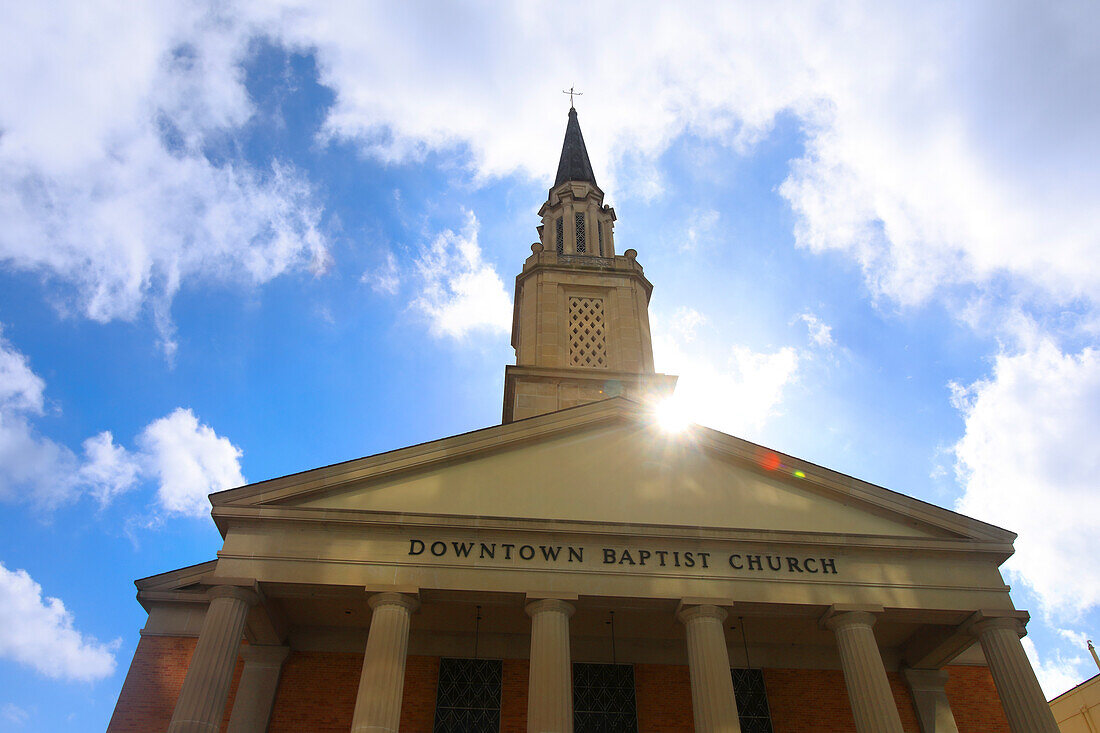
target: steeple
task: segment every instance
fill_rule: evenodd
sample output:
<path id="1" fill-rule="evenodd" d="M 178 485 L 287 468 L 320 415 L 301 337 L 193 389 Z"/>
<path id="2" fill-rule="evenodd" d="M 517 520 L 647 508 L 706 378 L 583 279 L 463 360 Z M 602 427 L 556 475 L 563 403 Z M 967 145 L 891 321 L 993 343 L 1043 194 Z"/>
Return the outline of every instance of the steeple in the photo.
<path id="1" fill-rule="evenodd" d="M 613 231 L 616 218 L 614 209 L 603 203 L 604 193 L 597 185 L 575 109 L 571 107 L 555 183 L 539 212 L 542 222 L 537 228 L 541 240 L 531 245 L 532 251 L 516 281 L 512 335 L 517 364 L 506 367 L 503 419 L 504 423 L 622 395 L 642 402 L 671 394 L 677 378 L 654 372 L 648 305 L 652 288 L 632 248 L 617 256 Z"/>
<path id="2" fill-rule="evenodd" d="M 596 182 L 579 123 L 576 109 L 571 107 L 568 114 L 568 121 L 560 159 L 555 180 L 554 187 L 569 181 L 588 182 L 596 186 Z"/>

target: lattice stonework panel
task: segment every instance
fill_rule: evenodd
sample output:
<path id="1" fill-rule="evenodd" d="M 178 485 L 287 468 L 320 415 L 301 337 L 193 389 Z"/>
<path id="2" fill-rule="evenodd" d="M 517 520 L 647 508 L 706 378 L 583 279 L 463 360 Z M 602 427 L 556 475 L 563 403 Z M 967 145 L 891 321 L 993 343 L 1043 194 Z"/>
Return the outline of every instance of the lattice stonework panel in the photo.
<path id="1" fill-rule="evenodd" d="M 582 213 L 577 213 L 575 215 L 576 253 L 587 253 L 586 243 L 585 215 Z"/>
<path id="2" fill-rule="evenodd" d="M 770 713 L 762 671 L 758 669 L 731 668 L 740 725 L 742 733 L 772 733 Z"/>
<path id="3" fill-rule="evenodd" d="M 502 677 L 502 662 L 498 660 L 442 658 L 440 662 L 434 733 L 498 733 L 500 726 L 500 716 Z"/>
<path id="4" fill-rule="evenodd" d="M 569 356 L 571 365 L 586 368 L 607 368 L 606 343 L 606 318 L 602 299 L 585 297 L 571 296 L 569 300 L 569 333 L 570 347 Z"/>
<path id="5" fill-rule="evenodd" d="M 633 665 L 591 664 L 574 663 L 573 671 L 574 733 L 638 733 Z"/>

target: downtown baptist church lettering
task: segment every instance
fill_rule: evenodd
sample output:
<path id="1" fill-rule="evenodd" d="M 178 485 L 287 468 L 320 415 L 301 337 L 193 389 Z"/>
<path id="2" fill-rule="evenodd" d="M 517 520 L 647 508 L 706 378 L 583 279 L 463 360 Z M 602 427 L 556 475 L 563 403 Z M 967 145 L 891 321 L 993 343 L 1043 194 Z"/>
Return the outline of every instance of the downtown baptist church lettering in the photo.
<path id="1" fill-rule="evenodd" d="M 594 553 L 586 553 L 586 546 L 529 544 L 463 541 L 427 541 L 417 538 L 410 538 L 408 555 L 412 556 L 499 561 L 537 561 L 559 564 L 583 564 L 595 557 L 595 564 L 606 566 L 685 569 L 710 569 L 716 566 L 717 553 L 703 551 L 659 550 L 601 547 Z M 808 574 L 838 574 L 835 558 L 776 555 L 761 553 L 722 553 L 720 565 L 736 571 L 750 572 L 765 571 Z"/>

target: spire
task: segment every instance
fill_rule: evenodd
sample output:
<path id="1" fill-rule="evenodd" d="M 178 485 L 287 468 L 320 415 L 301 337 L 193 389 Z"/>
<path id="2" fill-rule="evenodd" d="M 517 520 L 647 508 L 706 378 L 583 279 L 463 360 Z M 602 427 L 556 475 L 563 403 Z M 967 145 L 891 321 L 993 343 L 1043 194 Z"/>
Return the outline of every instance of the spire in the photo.
<path id="1" fill-rule="evenodd" d="M 577 111 L 571 106 L 568 116 L 568 121 L 560 160 L 555 180 L 554 187 L 568 181 L 582 181 L 597 185 L 578 121 Z"/>

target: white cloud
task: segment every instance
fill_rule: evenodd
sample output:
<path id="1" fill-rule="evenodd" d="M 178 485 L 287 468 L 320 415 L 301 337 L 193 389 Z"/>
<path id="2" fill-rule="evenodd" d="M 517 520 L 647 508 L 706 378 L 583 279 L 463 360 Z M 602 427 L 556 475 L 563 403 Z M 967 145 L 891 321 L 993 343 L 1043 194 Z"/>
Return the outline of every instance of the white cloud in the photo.
<path id="1" fill-rule="evenodd" d="M 79 478 L 101 505 L 106 505 L 116 496 L 135 487 L 140 477 L 141 466 L 138 458 L 121 446 L 115 444 L 111 432 L 105 431 L 84 441 L 83 445 L 85 460 L 79 471 Z"/>
<path id="2" fill-rule="evenodd" d="M 119 642 L 104 644 L 74 629 L 74 619 L 61 600 L 53 597 L 43 597 L 41 586 L 24 570 L 11 571 L 0 563 L 0 657 L 28 666 L 51 678 L 84 681 L 93 681 L 111 676 L 115 670 L 114 652 Z"/>
<path id="3" fill-rule="evenodd" d="M 558 23 L 554 6 L 454 6 L 441 13 L 423 6 L 286 2 L 227 6 L 201 2 L 129 8 L 73 2 L 70 8 L 24 3 L 0 30 L 0 216 L 0 258 L 13 266 L 45 273 L 74 288 L 76 306 L 92 319 L 131 318 L 150 301 L 171 351 L 170 299 L 185 279 L 213 278 L 256 284 L 298 267 L 323 268 L 327 250 L 312 188 L 303 175 L 282 164 L 256 171 L 231 155 L 214 163 L 208 154 L 238 133 L 254 114 L 241 71 L 252 41 L 263 36 L 316 56 L 321 80 L 336 93 L 321 136 L 350 140 L 381 160 L 410 160 L 438 150 L 467 152 L 474 175 L 481 179 L 519 171 L 546 181 L 557 160 L 563 122 L 562 77 L 587 90 L 580 103 L 587 139 L 605 188 L 612 192 L 627 157 L 633 172 L 654 171 L 657 158 L 684 132 L 745 150 L 769 131 L 779 115 L 794 114 L 807 132 L 806 150 L 781 188 L 796 213 L 798 242 L 815 250 L 839 249 L 859 261 L 874 292 L 918 304 L 944 287 L 1010 275 L 1057 299 L 1100 296 L 1100 220 L 1091 215 L 1100 201 L 1099 91 L 1092 71 L 1100 62 L 1100 14 L 1091 3 L 1043 5 L 854 3 L 825 12 L 804 3 L 599 4 L 570 33 L 546 33 Z M 644 91 L 622 79 L 646 79 Z"/>
<path id="4" fill-rule="evenodd" d="M 70 7 L 21 4 L 0 28 L 0 164 L 0 263 L 49 276 L 70 289 L 72 307 L 93 320 L 132 319 L 149 303 L 168 356 L 174 349 L 169 311 L 172 298 L 185 280 L 214 279 L 241 284 L 261 284 L 291 269 L 324 267 L 327 254 L 311 186 L 297 170 L 276 160 L 260 171 L 232 158 L 217 162 L 209 155 L 252 115 L 240 67 L 253 29 L 232 16 L 197 3 L 126 7 L 71 2 Z"/>
<path id="5" fill-rule="evenodd" d="M 0 707 L 0 716 L 13 725 L 23 725 L 29 718 L 29 713 L 24 709 L 14 704 L 9 702 Z"/>
<path id="6" fill-rule="evenodd" d="M 686 231 L 686 240 L 680 246 L 681 252 L 692 251 L 698 248 L 699 244 L 711 236 L 720 218 L 719 212 L 715 210 L 697 210 L 692 212 Z"/>
<path id="7" fill-rule="evenodd" d="M 835 342 L 832 336 L 832 327 L 824 322 L 815 314 L 808 310 L 797 317 L 807 326 L 811 340 L 816 346 L 826 349 L 833 347 Z"/>
<path id="8" fill-rule="evenodd" d="M 218 435 L 209 426 L 201 424 L 190 409 L 177 408 L 172 413 L 149 424 L 139 437 L 138 442 L 144 453 L 150 470 L 155 473 L 159 481 L 157 496 L 160 505 L 167 513 L 200 516 L 209 512 L 208 494 L 245 484 L 239 462 L 242 452 L 226 438 Z"/>
<path id="9" fill-rule="evenodd" d="M 956 471 L 964 492 L 956 507 L 962 512 L 1017 532 L 1016 553 L 1005 565 L 1009 573 L 1031 587 L 1047 610 L 1074 617 L 1100 605 L 1100 568 L 1088 560 L 1095 554 L 1096 537 L 1100 537 L 1100 497 L 1096 482 L 1100 472 L 1100 455 L 1092 445 L 1100 430 L 1100 351 L 1089 347 L 1078 353 L 1063 353 L 1051 340 L 1041 338 L 1025 344 L 1018 352 L 998 354 L 990 377 L 964 388 L 954 384 L 955 402 L 966 420 L 965 433 L 955 446 Z"/>
<path id="10" fill-rule="evenodd" d="M 483 261 L 478 240 L 478 221 L 472 212 L 467 212 L 465 225 L 460 233 L 447 229 L 436 236 L 432 242 L 424 247 L 416 261 L 416 269 L 421 295 L 411 303 L 412 308 L 428 318 L 432 335 L 460 339 L 472 332 L 483 330 L 495 333 L 507 333 L 511 327 L 512 305 L 501 278 L 492 265 Z"/>
<path id="11" fill-rule="evenodd" d="M 179 409 L 149 424 L 138 438 L 139 450 L 133 452 L 115 443 L 112 433 L 106 430 L 83 441 L 83 457 L 37 432 L 31 419 L 43 413 L 45 382 L 31 370 L 28 359 L 0 336 L 0 500 L 29 502 L 41 510 L 51 510 L 90 494 L 103 507 L 120 495 L 137 487 L 144 479 L 158 479 L 158 505 L 167 514 L 203 515 L 208 510 L 207 493 L 244 484 L 239 462 L 241 451 L 226 438 L 218 436 L 209 426 L 200 424 L 191 410 Z"/>
<path id="12" fill-rule="evenodd" d="M 760 431 L 768 419 L 777 415 L 786 388 L 798 379 L 799 355 L 793 347 L 783 347 L 771 352 L 758 352 L 742 345 L 713 349 L 703 340 L 696 340 L 696 330 L 707 321 L 706 317 L 693 309 L 682 307 L 668 324 L 654 318 L 654 355 L 658 371 L 679 376 L 674 397 L 677 414 L 683 414 L 690 421 L 750 439 Z"/>
<path id="13" fill-rule="evenodd" d="M 401 285 L 401 276 L 395 255 L 391 252 L 387 252 L 384 264 L 379 267 L 364 272 L 360 279 L 363 283 L 367 284 L 377 293 L 389 295 L 396 295 Z"/>
<path id="14" fill-rule="evenodd" d="M 1045 661 L 1041 660 L 1034 642 L 1026 636 L 1022 641 L 1026 653 L 1030 661 L 1046 697 L 1050 699 L 1070 689 L 1080 682 L 1083 677 L 1082 670 L 1084 659 L 1080 657 L 1065 658 L 1059 650 L 1055 650 L 1052 656 Z"/>
<path id="15" fill-rule="evenodd" d="M 68 500 L 76 489 L 75 473 L 79 462 L 69 449 L 39 434 L 31 422 L 32 418 L 43 415 L 45 382 L 31 370 L 28 359 L 4 339 L 0 329 L 0 499 L 12 500 L 23 499 L 43 508 L 52 508 Z"/>
<path id="16" fill-rule="evenodd" d="M 383 160 L 416 159 L 431 150 L 468 149 L 475 174 L 486 178 L 519 170 L 546 180 L 556 162 L 562 127 L 560 78 L 575 80 L 587 93 L 579 100 L 586 136 L 606 185 L 626 156 L 642 171 L 684 131 L 744 149 L 767 132 L 781 113 L 796 114 L 807 133 L 806 151 L 781 189 L 798 215 L 798 242 L 815 250 L 840 249 L 860 262 L 873 289 L 906 304 L 920 302 L 947 284 L 984 282 L 1005 272 L 1057 296 L 1100 296 L 1100 258 L 1089 256 L 1100 241 L 1100 221 L 1091 215 L 1100 201 L 1100 141 L 1093 132 L 1100 121 L 1100 92 L 1093 79 L 1100 52 L 1093 40 L 1100 29 L 1100 14 L 1091 3 L 1062 4 L 1056 10 L 1039 4 L 857 3 L 824 11 L 801 2 L 682 5 L 606 3 L 590 8 L 585 23 L 565 33 L 546 33 L 557 21 L 551 6 L 455 8 L 429 22 L 420 6 L 380 7 L 353 4 L 323 9 L 296 3 L 264 21 L 277 38 L 317 53 L 323 82 L 336 90 L 336 102 L 326 122 L 326 134 L 352 140 Z M 645 89 L 621 80 L 646 79 Z"/>

